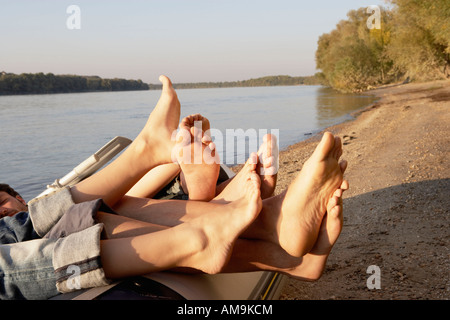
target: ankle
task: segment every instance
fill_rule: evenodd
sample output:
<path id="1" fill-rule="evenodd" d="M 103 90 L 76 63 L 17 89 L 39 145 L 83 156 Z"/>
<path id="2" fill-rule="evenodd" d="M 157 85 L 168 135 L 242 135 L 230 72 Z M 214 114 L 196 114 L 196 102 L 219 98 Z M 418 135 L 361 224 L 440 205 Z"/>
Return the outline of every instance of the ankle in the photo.
<path id="1" fill-rule="evenodd" d="M 159 165 L 170 163 L 172 162 L 171 154 L 173 145 L 170 140 L 166 143 L 160 141 L 162 140 L 152 134 L 140 134 L 133 142 L 133 150 L 138 158 L 138 161 L 143 163 L 149 169 L 153 168 Z"/>
<path id="2" fill-rule="evenodd" d="M 208 245 L 209 241 L 206 232 L 201 227 L 193 226 L 189 223 L 185 223 L 183 227 L 187 227 L 186 232 L 187 230 L 189 240 L 186 244 L 185 251 L 185 257 L 180 262 L 180 266 L 202 270 L 204 266 L 205 262 L 205 256 L 204 252 Z"/>

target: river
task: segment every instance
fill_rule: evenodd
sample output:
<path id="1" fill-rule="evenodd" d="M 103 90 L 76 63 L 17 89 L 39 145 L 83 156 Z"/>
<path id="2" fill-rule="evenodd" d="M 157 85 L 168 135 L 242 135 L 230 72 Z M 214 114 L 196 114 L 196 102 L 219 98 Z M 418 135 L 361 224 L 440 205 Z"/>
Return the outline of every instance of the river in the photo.
<path id="1" fill-rule="evenodd" d="M 46 186 L 64 175 L 115 136 L 123 136 L 133 139 L 144 125 L 151 111 L 158 100 L 160 91 L 144 91 L 108 92 L 60 94 L 8 96 L 0 96 L 0 147 L 0 183 L 8 183 L 20 193 L 27 201 L 39 194 Z M 240 131 L 248 139 L 245 154 L 253 151 L 252 146 L 257 144 L 264 133 L 273 133 L 277 135 L 281 149 L 300 141 L 325 128 L 349 119 L 351 112 L 368 105 L 374 101 L 374 96 L 362 94 L 355 95 L 341 94 L 322 86 L 285 86 L 280 87 L 223 88 L 211 89 L 189 89 L 177 90 L 182 109 L 182 117 L 194 113 L 200 113 L 209 119 L 213 128 L 213 135 L 224 163 L 231 165 L 238 163 L 245 157 L 236 145 L 232 151 L 227 150 L 226 138 L 230 141 L 228 133 L 234 133 L 238 140 Z M 252 131 L 256 134 L 257 141 L 253 141 Z"/>

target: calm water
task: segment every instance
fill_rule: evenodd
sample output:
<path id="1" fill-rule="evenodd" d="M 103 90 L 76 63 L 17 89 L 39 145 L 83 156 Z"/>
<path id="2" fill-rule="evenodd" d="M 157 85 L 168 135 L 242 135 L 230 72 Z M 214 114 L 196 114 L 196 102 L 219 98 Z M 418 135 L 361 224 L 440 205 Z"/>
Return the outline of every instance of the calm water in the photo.
<path id="1" fill-rule="evenodd" d="M 0 182 L 11 184 L 27 201 L 43 191 L 46 185 L 61 177 L 115 136 L 120 135 L 133 139 L 144 125 L 150 112 L 159 98 L 160 91 L 135 91 L 131 92 L 115 92 L 14 96 L 0 96 L 0 164 Z M 372 96 L 339 94 L 329 89 L 318 86 L 292 86 L 285 87 L 228 88 L 216 89 L 186 89 L 177 91 L 182 107 L 182 117 L 194 113 L 200 113 L 210 119 L 212 127 L 223 133 L 223 138 L 216 135 L 219 150 L 227 151 L 221 158 L 227 164 L 238 160 L 239 155 L 230 158 L 225 142 L 226 129 L 260 130 L 275 133 L 278 128 L 280 149 L 309 137 L 305 134 L 313 133 L 350 118 L 349 113 L 374 101 Z"/>

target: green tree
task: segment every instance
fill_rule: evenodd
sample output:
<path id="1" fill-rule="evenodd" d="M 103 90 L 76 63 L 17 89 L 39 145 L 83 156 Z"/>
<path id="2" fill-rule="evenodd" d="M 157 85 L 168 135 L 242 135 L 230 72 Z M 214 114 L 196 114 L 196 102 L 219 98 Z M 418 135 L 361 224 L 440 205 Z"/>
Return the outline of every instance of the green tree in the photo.
<path id="1" fill-rule="evenodd" d="M 325 83 L 341 91 L 358 91 L 382 84 L 397 81 L 401 78 L 409 77 L 414 80 L 426 80 L 450 77 L 450 6 L 447 0 L 391 0 L 392 10 L 381 8 L 381 29 L 369 29 L 366 25 L 368 15 L 365 8 L 349 11 L 347 20 L 340 21 L 334 30 L 319 37 L 316 55 L 316 65 L 322 72 Z"/>
<path id="2" fill-rule="evenodd" d="M 394 5 L 394 28 L 392 36 L 392 40 L 388 48 L 387 52 L 389 56 L 394 62 L 395 68 L 406 75 L 414 79 L 423 80 L 450 77 L 450 6 L 447 0 L 390 0 Z"/>
<path id="3" fill-rule="evenodd" d="M 343 20 L 338 23 L 335 29 L 330 32 L 319 37 L 318 46 L 316 53 L 316 62 L 317 68 L 321 70 L 326 83 L 335 88 L 341 91 L 360 91 L 379 84 L 384 83 L 389 80 L 390 73 L 389 72 L 392 67 L 392 63 L 385 53 L 386 47 L 390 39 L 390 24 L 391 16 L 384 8 L 382 11 L 382 18 L 381 29 L 369 29 L 367 26 L 368 15 L 365 8 L 350 11 L 347 15 L 349 20 Z"/>

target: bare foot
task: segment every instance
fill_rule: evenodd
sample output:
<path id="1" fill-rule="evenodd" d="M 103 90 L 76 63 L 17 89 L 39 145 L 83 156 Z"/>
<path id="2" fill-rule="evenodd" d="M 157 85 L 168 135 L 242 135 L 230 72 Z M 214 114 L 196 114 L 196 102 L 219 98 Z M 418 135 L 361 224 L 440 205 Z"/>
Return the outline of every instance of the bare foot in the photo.
<path id="1" fill-rule="evenodd" d="M 320 228 L 323 217 L 327 209 L 327 205 L 330 199 L 343 182 L 343 172 L 346 166 L 345 161 L 340 165 L 338 161 L 342 153 L 342 145 L 340 139 L 334 136 L 330 133 L 326 132 L 313 154 L 305 163 L 299 175 L 280 198 L 281 212 L 279 219 L 278 240 L 280 245 L 290 254 L 297 257 L 301 256 L 309 252 L 316 241 Z"/>
<path id="2" fill-rule="evenodd" d="M 344 192 L 348 189 L 348 183 L 345 179 L 339 188 L 334 193 L 330 199 L 327 204 L 327 211 L 322 222 L 320 229 L 318 238 L 314 246 L 308 254 L 319 255 L 328 255 L 336 242 L 339 236 L 343 226 L 343 201 L 342 197 Z"/>
<path id="3" fill-rule="evenodd" d="M 301 257 L 295 257 L 290 255 L 276 243 L 259 239 L 244 239 L 241 235 L 234 248 L 233 255 L 229 263 L 226 267 L 225 272 L 261 271 L 262 270 L 280 272 L 294 278 L 307 281 L 317 280 L 321 276 L 326 264 L 327 259 L 333 246 L 336 242 L 342 228 L 343 217 L 342 196 L 343 192 L 348 189 L 348 182 L 344 181 L 341 186 L 333 195 L 327 203 L 327 213 L 322 222 L 317 240 L 311 252 Z"/>
<path id="4" fill-rule="evenodd" d="M 240 198 L 227 204 L 218 204 L 216 210 L 184 224 L 179 226 L 185 225 L 201 233 L 201 236 L 204 240 L 201 250 L 185 259 L 181 266 L 198 269 L 206 273 L 213 274 L 221 272 L 231 256 L 232 250 L 236 240 L 239 236 L 256 218 L 261 210 L 262 204 L 260 196 L 260 179 L 254 171 L 241 187 L 241 194 Z"/>
<path id="5" fill-rule="evenodd" d="M 248 170 L 255 170 L 261 178 L 261 198 L 264 199 L 268 198 L 273 195 L 276 186 L 278 167 L 278 153 L 279 151 L 275 135 L 268 134 L 263 137 L 263 143 L 260 147 L 257 153 L 252 153 L 243 168 L 245 175 Z M 237 175 L 223 182 L 216 187 L 216 200 L 226 198 L 230 200 L 234 199 L 239 193 L 239 182 L 233 184 L 231 188 L 226 187 L 237 177 L 239 177 L 239 172 Z"/>
<path id="6" fill-rule="evenodd" d="M 252 153 L 247 161 L 237 175 L 223 183 L 222 188 L 220 188 L 221 192 L 212 200 L 215 202 L 226 203 L 237 200 L 241 197 L 242 190 L 241 189 L 247 180 L 254 174 L 256 174 L 257 161 L 258 161 L 256 153 Z"/>
<path id="7" fill-rule="evenodd" d="M 149 145 L 152 151 L 147 153 L 152 157 L 153 163 L 160 164 L 171 162 L 171 154 L 174 143 L 172 140 L 172 133 L 177 129 L 180 116 L 180 102 L 169 78 L 162 75 L 158 78 L 163 83 L 162 92 L 160 98 L 150 115 L 145 126 L 135 140 L 140 145 L 142 149 L 148 149 Z"/>
<path id="8" fill-rule="evenodd" d="M 266 134 L 263 138 L 263 143 L 258 151 L 258 163 L 256 168 L 256 172 L 260 175 L 261 181 L 261 196 L 263 200 L 273 195 L 276 185 L 277 180 L 278 164 L 278 152 L 279 152 L 277 143 L 276 136 L 270 134 Z"/>
<path id="9" fill-rule="evenodd" d="M 283 270 L 282 272 L 292 277 L 308 281 L 313 281 L 320 278 L 325 268 L 327 259 L 341 232 L 343 225 L 343 216 L 342 195 L 344 191 L 348 189 L 348 182 L 344 180 L 340 189 L 337 190 L 330 199 L 327 205 L 327 212 L 324 217 L 321 225 L 317 240 L 311 251 L 302 257 L 299 264 L 289 270 Z"/>
<path id="10" fill-rule="evenodd" d="M 185 192 L 189 194 L 189 200 L 205 201 L 209 201 L 214 198 L 216 191 L 216 185 L 220 170 L 220 161 L 216 153 L 214 144 L 209 135 L 209 120 L 198 114 L 183 118 L 180 124 L 180 130 L 177 136 L 177 142 L 175 150 L 175 154 L 176 160 L 181 168 L 181 184 Z"/>

